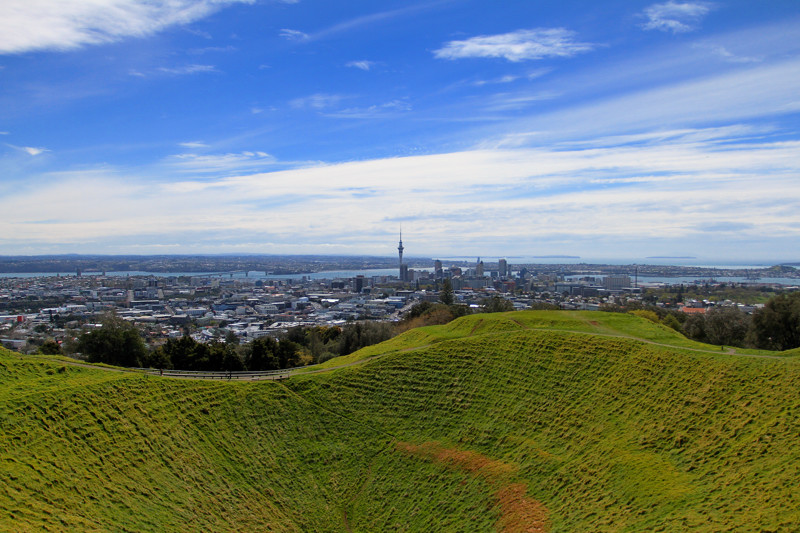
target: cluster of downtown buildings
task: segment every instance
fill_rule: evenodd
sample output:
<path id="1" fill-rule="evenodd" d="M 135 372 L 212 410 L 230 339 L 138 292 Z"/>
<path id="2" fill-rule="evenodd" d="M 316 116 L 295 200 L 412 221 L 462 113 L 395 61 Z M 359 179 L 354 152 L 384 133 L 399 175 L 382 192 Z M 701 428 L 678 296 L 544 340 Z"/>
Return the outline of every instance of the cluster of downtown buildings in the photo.
<path id="1" fill-rule="evenodd" d="M 485 263 L 479 257 L 475 262 L 433 261 L 433 267 L 417 260 L 413 269 L 403 261 L 402 237 L 398 247 L 399 261 L 397 269 L 377 276 L 361 275 L 325 278 L 320 274 L 273 278 L 263 272 L 249 272 L 197 275 L 80 275 L 0 278 L 0 342 L 14 350 L 32 352 L 48 338 L 63 343 L 73 341 L 81 331 L 98 326 L 104 313 L 112 311 L 125 320 L 136 323 L 152 346 L 188 334 L 200 342 L 235 339 L 245 343 L 263 336 L 278 336 L 295 326 L 333 326 L 356 320 L 396 321 L 416 303 L 423 301 L 436 302 L 445 283 L 449 283 L 458 303 L 478 308 L 490 297 L 498 296 L 510 301 L 515 309 L 527 309 L 544 303 L 567 309 L 597 310 L 604 304 L 619 304 L 641 299 L 641 288 L 637 278 L 620 272 L 608 272 L 604 275 L 575 276 L 559 265 L 530 267 L 510 265 L 506 259 Z"/>

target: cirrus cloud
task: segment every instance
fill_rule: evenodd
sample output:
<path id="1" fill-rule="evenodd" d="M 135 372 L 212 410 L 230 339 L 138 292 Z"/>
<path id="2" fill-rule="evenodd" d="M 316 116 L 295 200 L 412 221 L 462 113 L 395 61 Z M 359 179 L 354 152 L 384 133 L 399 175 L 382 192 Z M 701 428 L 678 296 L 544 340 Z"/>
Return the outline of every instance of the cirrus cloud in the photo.
<path id="1" fill-rule="evenodd" d="M 301 31 L 292 29 L 281 29 L 279 34 L 281 37 L 291 41 L 303 41 L 309 39 L 309 35 Z"/>
<path id="2" fill-rule="evenodd" d="M 642 27 L 648 30 L 658 30 L 667 32 L 680 33 L 689 32 L 695 30 L 704 16 L 709 13 L 713 5 L 707 2 L 687 2 L 683 3 L 671 1 L 665 3 L 654 4 L 645 9 L 644 14 L 648 21 Z"/>
<path id="3" fill-rule="evenodd" d="M 579 53 L 591 51 L 594 47 L 592 43 L 579 42 L 574 39 L 575 32 L 562 28 L 539 28 L 535 29 L 520 30 L 504 34 L 479 36 L 464 40 L 450 41 L 433 53 L 437 58 L 454 60 L 464 58 L 502 58 L 514 62 L 541 59 L 548 57 L 570 57 Z"/>
<path id="4" fill-rule="evenodd" d="M 376 65 L 376 62 L 365 60 L 360 60 L 356 61 L 351 61 L 344 66 L 356 68 L 366 71 L 369 71 L 372 67 Z"/>
<path id="5" fill-rule="evenodd" d="M 157 235 L 157 242 L 184 242 L 176 251 L 202 249 L 221 251 L 215 235 L 231 244 L 260 243 L 249 251 L 287 252 L 297 246 L 307 253 L 326 242 L 331 252 L 356 251 L 347 247 L 358 242 L 358 251 L 392 250 L 384 229 L 401 220 L 416 230 L 417 253 L 453 254 L 467 246 L 492 254 L 531 246 L 551 253 L 620 254 L 634 248 L 652 256 L 677 245 L 688 254 L 713 253 L 732 255 L 756 242 L 762 248 L 749 251 L 763 253 L 780 249 L 798 238 L 800 194 L 797 186 L 798 142 L 749 142 L 749 132 L 726 129 L 664 132 L 670 142 L 652 140 L 632 147 L 626 139 L 605 139 L 595 144 L 557 148 L 488 149 L 330 164 L 310 164 L 299 168 L 234 175 L 252 162 L 267 167 L 270 155 L 254 152 L 207 157 L 183 154 L 167 161 L 164 169 L 193 174 L 180 181 L 157 179 L 141 185 L 126 172 L 112 174 L 106 169 L 48 176 L 49 186 L 25 185 L 0 198 L 0 208 L 12 222 L 8 234 L 0 238 L 5 249 L 21 250 L 33 243 L 77 243 L 63 249 L 80 250 L 89 242 L 126 240 L 140 245 Z M 41 212 L 60 212 L 59 222 L 41 221 Z M 730 235 L 709 245 L 708 234 L 722 231 Z M 211 177 L 196 170 L 214 166 L 223 172 Z"/>
<path id="6" fill-rule="evenodd" d="M 12 144 L 6 143 L 6 146 L 18 151 L 26 153 L 31 156 L 37 156 L 43 153 L 51 151 L 49 149 L 41 147 L 21 146 L 17 146 Z"/>
<path id="7" fill-rule="evenodd" d="M 114 42 L 127 37 L 141 37 L 150 35 L 171 26 L 187 24 L 207 16 L 228 4 L 239 3 L 253 3 L 254 0 L 152 0 L 145 2 L 134 0 L 6 0 L 0 4 L 0 54 L 11 54 L 42 50 L 68 50 L 90 45 Z"/>

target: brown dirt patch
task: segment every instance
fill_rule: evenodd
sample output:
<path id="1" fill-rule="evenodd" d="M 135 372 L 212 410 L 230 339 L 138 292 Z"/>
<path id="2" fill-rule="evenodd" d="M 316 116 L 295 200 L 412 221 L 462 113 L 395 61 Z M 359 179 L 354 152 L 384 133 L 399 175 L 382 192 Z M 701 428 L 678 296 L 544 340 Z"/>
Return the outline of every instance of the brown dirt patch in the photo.
<path id="1" fill-rule="evenodd" d="M 502 515 L 496 526 L 498 531 L 505 533 L 546 533 L 549 529 L 547 509 L 543 504 L 526 496 L 527 487 L 526 483 L 510 483 L 510 477 L 517 469 L 512 465 L 494 460 L 476 452 L 447 448 L 436 442 L 430 442 L 419 445 L 399 441 L 396 445 L 398 450 L 409 454 L 465 471 L 482 478 L 495 490 L 495 496 Z"/>
<path id="2" fill-rule="evenodd" d="M 497 491 L 495 495 L 498 501 L 503 514 L 498 524 L 498 531 L 505 532 L 544 533 L 548 531 L 547 510 L 542 503 L 526 497 L 527 485 L 520 483 L 516 483 L 504 487 Z"/>
<path id="3" fill-rule="evenodd" d="M 471 451 L 446 448 L 436 442 L 430 442 L 419 445 L 415 445 L 401 442 L 397 444 L 398 449 L 429 460 L 465 470 L 472 474 L 481 476 L 488 481 L 498 481 L 502 478 L 506 477 L 514 471 L 514 467 L 500 461 L 493 460 L 481 454 Z"/>

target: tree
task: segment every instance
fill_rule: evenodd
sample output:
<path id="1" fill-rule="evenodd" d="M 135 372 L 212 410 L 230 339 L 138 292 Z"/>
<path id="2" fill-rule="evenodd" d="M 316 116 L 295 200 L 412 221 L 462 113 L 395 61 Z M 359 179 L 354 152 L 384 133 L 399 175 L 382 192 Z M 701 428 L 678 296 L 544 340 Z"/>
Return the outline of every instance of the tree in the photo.
<path id="1" fill-rule="evenodd" d="M 687 317 L 681 328 L 682 333 L 688 338 L 701 342 L 706 342 L 707 340 L 705 329 L 705 320 L 703 315 L 692 314 Z"/>
<path id="2" fill-rule="evenodd" d="M 147 355 L 147 349 L 138 331 L 134 325 L 125 321 L 114 313 L 104 315 L 102 322 L 102 327 L 93 331 L 84 333 L 80 336 L 78 350 L 87 355 L 90 362 L 100 362 L 118 366 L 137 367 L 141 366 Z"/>
<path id="3" fill-rule="evenodd" d="M 454 301 L 454 293 L 450 279 L 445 278 L 443 282 L 442 288 L 440 292 L 439 297 L 440 302 L 446 305 L 453 305 Z"/>
<path id="4" fill-rule="evenodd" d="M 149 353 L 143 362 L 143 366 L 150 368 L 165 369 L 173 369 L 172 363 L 169 357 L 163 349 L 160 347 Z"/>
<path id="5" fill-rule="evenodd" d="M 434 306 L 434 304 L 430 302 L 426 301 L 422 301 L 412 306 L 403 316 L 403 320 L 406 321 L 416 318 L 425 314 L 431 310 Z"/>
<path id="6" fill-rule="evenodd" d="M 717 345 L 743 346 L 750 324 L 750 316 L 735 307 L 727 306 L 725 307 L 715 307 L 709 310 L 705 316 L 705 334 L 708 342 Z"/>
<path id="7" fill-rule="evenodd" d="M 162 346 L 157 349 L 152 357 L 152 366 L 160 368 L 174 368 L 182 370 L 191 370 L 195 368 L 195 350 L 198 343 L 187 334 L 179 339 L 170 339 Z M 163 355 L 159 354 L 160 351 Z"/>
<path id="8" fill-rule="evenodd" d="M 752 329 L 750 335 L 757 347 L 781 351 L 800 347 L 800 291 L 778 295 L 769 300 L 762 309 L 757 310 L 752 317 Z"/>
<path id="9" fill-rule="evenodd" d="M 355 323 L 344 326 L 337 340 L 337 351 L 339 355 L 346 355 L 366 346 L 379 343 L 392 337 L 393 333 L 391 325 L 381 322 L 355 322 Z"/>
<path id="10" fill-rule="evenodd" d="M 234 345 L 234 346 L 239 344 L 240 342 L 239 338 L 233 331 L 229 330 L 228 330 L 225 337 L 225 343 L 227 344 Z"/>
<path id="11" fill-rule="evenodd" d="M 298 367 L 299 365 L 300 347 L 297 343 L 287 340 L 283 340 L 279 342 L 276 354 L 278 359 L 280 369 Z"/>
<path id="12" fill-rule="evenodd" d="M 513 311 L 514 307 L 512 302 L 498 295 L 495 295 L 489 298 L 484 298 L 481 302 L 484 312 L 491 313 Z"/>
<path id="13" fill-rule="evenodd" d="M 220 370 L 227 371 L 240 371 L 245 370 L 245 366 L 235 349 L 235 345 L 226 343 L 213 343 L 211 346 L 211 369 L 218 371 Z"/>
<path id="14" fill-rule="evenodd" d="M 247 364 L 247 368 L 254 371 L 269 370 L 275 370 L 279 368 L 279 362 L 276 355 L 278 342 L 272 337 L 259 337 L 246 346 L 248 349 L 245 358 Z"/>
<path id="15" fill-rule="evenodd" d="M 51 339 L 44 342 L 39 348 L 39 353 L 45 355 L 61 355 L 61 348 L 59 344 Z"/>

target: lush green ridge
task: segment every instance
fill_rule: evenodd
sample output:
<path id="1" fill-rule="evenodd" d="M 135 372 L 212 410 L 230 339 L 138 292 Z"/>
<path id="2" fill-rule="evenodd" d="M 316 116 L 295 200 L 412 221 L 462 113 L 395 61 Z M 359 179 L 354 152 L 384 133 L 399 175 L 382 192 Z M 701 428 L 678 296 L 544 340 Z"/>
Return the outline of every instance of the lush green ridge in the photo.
<path id="1" fill-rule="evenodd" d="M 587 311 L 527 311 L 490 314 L 478 314 L 466 316 L 443 326 L 431 326 L 416 328 L 378 345 L 370 346 L 346 356 L 335 358 L 308 369 L 335 368 L 388 353 L 405 351 L 445 340 L 494 333 L 538 329 L 585 333 L 604 336 L 632 338 L 649 342 L 712 352 L 725 352 L 749 355 L 777 355 L 770 351 L 727 347 L 723 350 L 719 346 L 692 341 L 672 329 L 660 324 L 656 324 L 635 315 L 619 313 L 602 313 Z M 787 355 L 800 354 L 799 350 L 783 352 Z"/>
<path id="2" fill-rule="evenodd" d="M 399 441 L 414 446 L 437 441 L 441 447 L 480 455 L 508 467 L 508 481 L 526 485 L 528 497 L 546 506 L 552 531 L 749 531 L 791 531 L 799 521 L 800 452 L 795 444 L 800 433 L 800 360 L 796 357 L 753 357 L 715 352 L 637 317 L 599 313 L 520 312 L 465 317 L 445 326 L 421 328 L 347 357 L 362 363 L 328 372 L 295 376 L 285 383 L 214 383 L 171 380 L 76 367 L 2 352 L 0 365 L 0 529 L 246 530 L 307 531 L 490 531 L 499 526 L 501 513 L 491 485 L 479 476 L 397 450 Z M 685 346 L 671 349 L 655 343 Z"/>

